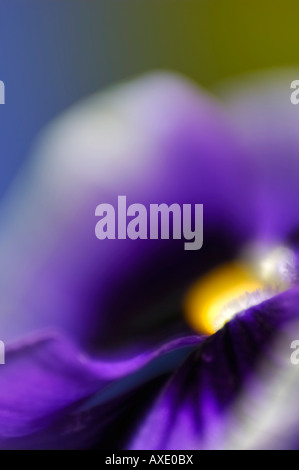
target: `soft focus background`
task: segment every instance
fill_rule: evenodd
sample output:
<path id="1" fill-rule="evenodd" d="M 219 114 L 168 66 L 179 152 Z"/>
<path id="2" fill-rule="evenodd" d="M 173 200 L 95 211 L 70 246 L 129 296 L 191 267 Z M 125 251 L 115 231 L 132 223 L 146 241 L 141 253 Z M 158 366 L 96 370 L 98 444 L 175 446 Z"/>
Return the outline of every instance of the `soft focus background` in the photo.
<path id="1" fill-rule="evenodd" d="M 2 197 L 18 169 L 28 157 L 34 139 L 47 122 L 80 98 L 122 79 L 132 77 L 146 71 L 163 68 L 178 71 L 194 79 L 208 88 L 221 79 L 252 70 L 277 66 L 299 64 L 299 46 L 298 23 L 299 5 L 296 0 L 288 0 L 284 2 L 265 0 L 195 0 L 175 0 L 75 1 L 18 1 L 0 0 L 0 79 L 6 82 L 7 105 L 0 108 L 0 193 Z"/>
<path id="2" fill-rule="evenodd" d="M 299 79 L 299 0 L 272 1 L 264 0 L 132 0 L 80 1 L 0 0 L 0 79 L 6 84 L 6 105 L 0 107 L 0 338 L 8 342 L 50 326 L 59 326 L 93 352 L 114 352 L 125 346 L 132 350 L 146 347 L 152 342 L 162 344 L 165 338 L 190 333 L 191 327 L 182 318 L 182 297 L 195 280 L 216 266 L 231 262 L 247 244 L 247 235 L 259 242 L 269 235 L 298 250 L 298 209 L 296 205 L 298 189 L 298 107 L 290 105 L 290 78 Z M 207 242 L 201 252 L 187 252 L 177 245 L 146 242 L 146 247 L 137 241 L 104 245 L 94 238 L 94 207 L 120 194 L 130 195 L 130 203 L 207 203 Z M 218 114 L 204 93 L 187 91 L 189 85 L 168 75 L 139 82 L 129 82 L 142 74 L 157 70 L 170 71 L 189 78 L 208 91 L 220 90 L 219 84 L 255 71 L 268 70 L 259 92 L 248 79 L 239 95 L 245 99 L 230 103 L 236 123 L 250 131 L 247 160 L 236 143 L 218 121 Z M 215 276 L 211 287 L 207 280 L 207 300 L 220 290 L 224 279 L 243 281 L 243 273 L 228 263 L 228 269 Z M 281 78 L 277 109 L 275 85 L 266 93 L 272 71 L 280 68 L 293 71 Z M 53 121 L 58 123 L 51 146 L 51 128 L 42 151 L 37 143 L 42 131 Z M 132 83 L 122 90 L 98 97 L 92 94 L 124 81 Z M 84 105 L 70 112 L 65 121 L 54 120 L 83 98 L 92 96 Z M 297 407 L 297 399 L 290 387 L 290 413 Z M 249 261 L 262 256 L 256 248 L 247 253 Z M 260 416 L 267 398 L 253 408 Z M 284 422 L 283 403 L 279 412 L 276 422 Z M 278 261 L 291 253 L 278 249 Z M 114 127 L 113 111 L 119 117 L 120 127 Z M 213 332 L 199 324 L 198 333 Z M 27 163 L 33 154 L 35 158 L 27 174 Z"/>
<path id="3" fill-rule="evenodd" d="M 55 268 L 45 258 L 51 255 L 51 248 L 44 249 L 45 240 L 51 241 L 51 223 L 48 230 L 46 213 L 51 209 L 51 202 L 39 205 L 39 188 L 30 197 L 31 179 L 26 174 L 26 163 L 36 150 L 35 145 L 41 131 L 49 124 L 81 99 L 110 86 L 155 70 L 173 71 L 191 79 L 212 92 L 219 82 L 253 71 L 297 65 L 299 39 L 296 16 L 299 6 L 295 1 L 286 1 L 282 8 L 280 2 L 224 0 L 178 1 L 55 1 L 1 1 L 0 30 L 0 79 L 6 83 L 6 105 L 0 107 L 0 201 L 11 204 L 4 206 L 11 219 L 9 232 L 5 235 L 6 220 L 1 218 L 6 240 L 1 246 L 11 245 L 10 250 L 3 248 L 2 261 L 2 298 L 7 298 L 1 307 L 5 313 L 5 331 L 14 330 L 17 321 L 21 330 L 7 335 L 8 340 L 50 324 L 55 311 L 71 311 L 79 302 L 74 298 L 72 307 L 65 302 L 65 294 L 69 301 L 82 283 L 79 275 L 74 284 L 62 285 L 65 279 L 72 279 L 72 274 L 64 272 L 59 263 L 62 256 L 68 259 L 65 248 L 69 247 L 71 257 L 87 243 L 83 242 L 69 246 L 70 234 L 67 242 L 62 241 L 55 251 Z M 178 291 L 171 275 L 179 266 L 184 279 L 184 262 L 189 276 L 182 290 L 206 268 L 202 255 L 208 260 L 208 269 L 236 255 L 233 242 L 223 240 L 225 236 L 216 228 L 216 242 L 210 232 L 204 250 L 191 255 L 182 251 L 171 262 L 155 258 L 159 263 L 136 288 L 146 300 L 158 293 L 154 290 L 148 293 L 144 285 L 149 285 L 158 271 L 162 282 L 157 278 L 153 283 L 159 288 L 167 279 L 171 291 Z M 63 175 L 59 154 L 57 158 L 57 180 L 53 178 L 49 199 L 58 198 L 52 202 L 56 210 L 61 205 L 56 186 L 64 185 L 71 181 L 70 171 Z M 124 303 L 130 311 L 138 308 L 127 300 L 133 294 L 124 285 L 120 302 L 107 309 L 121 310 Z M 178 299 L 168 300 L 157 309 L 157 321 L 152 327 L 155 332 L 168 303 L 174 316 Z M 21 194 L 15 200 L 6 198 L 7 190 L 21 168 L 25 168 L 25 178 L 16 181 L 13 192 Z M 93 213 L 89 222 L 78 219 L 87 241 L 94 223 Z M 232 205 L 224 210 L 230 211 L 235 225 L 240 223 L 233 213 L 236 202 L 246 205 L 238 192 Z M 114 261 L 125 269 L 130 255 L 124 253 L 124 260 L 116 249 Z M 88 255 L 82 251 L 81 261 L 76 259 L 74 266 L 81 266 L 78 271 L 84 273 L 81 263 L 100 255 Z M 50 269 L 41 277 L 39 265 L 44 258 Z M 134 184 L 116 188 L 116 194 L 129 193 Z M 97 279 L 88 265 L 89 277 L 105 289 L 102 278 Z M 35 320 L 48 305 L 44 323 L 36 325 Z M 284 101 L 289 104 L 289 82 L 286 78 Z M 101 201 L 95 199 L 82 212 L 87 213 Z M 150 326 L 142 320 L 144 336 L 150 333 Z M 226 224 L 227 235 L 231 238 L 236 230 Z M 75 271 L 69 261 L 64 261 L 65 270 Z M 294 172 L 286 168 L 286 185 Z M 60 222 L 56 213 L 52 225 L 56 230 Z M 115 329 L 112 322 L 101 329 L 107 334 L 109 328 Z M 97 251 L 102 248 L 94 238 L 91 243 Z M 272 164 L 272 160 L 264 163 L 266 174 Z M 24 197 L 22 191 L 24 181 L 29 193 Z M 170 201 L 162 201 L 170 203 L 180 196 L 177 191 Z M 105 265 L 101 276 L 108 278 Z M 127 330 L 132 332 L 135 327 L 128 323 Z M 134 281 L 140 276 L 134 272 L 131 277 Z M 81 158 L 82 169 L 89 167 Z M 111 266 L 112 278 L 117 270 Z M 38 216 L 39 211 L 45 214 L 43 219 Z M 192 273 L 191 258 L 196 271 Z M 149 170 L 154 169 L 155 164 L 151 162 Z M 24 200 L 24 208 L 20 207 L 20 200 Z M 68 212 L 68 208 L 63 211 L 63 219 Z M 86 275 L 86 285 L 92 284 Z M 164 330 L 170 334 L 168 323 Z M 106 340 L 109 345 L 112 338 L 107 336 Z M 246 213 L 246 219 L 250 222 L 250 215 Z M 136 252 L 137 243 L 131 249 Z M 84 299 L 86 309 L 91 310 Z M 77 211 L 72 208 L 74 218 Z M 94 309 L 102 310 L 97 304 Z M 262 185 L 264 176 L 261 172 Z"/>

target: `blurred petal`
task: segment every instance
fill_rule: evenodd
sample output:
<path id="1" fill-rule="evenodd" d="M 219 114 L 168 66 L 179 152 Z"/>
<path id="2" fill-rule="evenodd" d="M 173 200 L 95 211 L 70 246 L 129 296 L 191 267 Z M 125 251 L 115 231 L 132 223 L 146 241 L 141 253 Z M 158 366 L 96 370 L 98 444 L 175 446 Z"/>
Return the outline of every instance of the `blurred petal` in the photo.
<path id="1" fill-rule="evenodd" d="M 198 337 L 182 338 L 167 344 L 159 348 L 122 361 L 91 359 L 84 355 L 62 336 L 55 334 L 38 337 L 11 347 L 6 354 L 6 364 L 1 368 L 0 383 L 0 441 L 34 433 L 45 428 L 66 416 L 70 419 L 71 411 L 78 402 L 101 390 L 116 381 L 132 373 L 129 384 L 121 383 L 114 389 L 105 389 L 105 395 L 97 398 L 104 402 L 128 390 L 132 389 L 150 376 L 152 378 L 164 372 L 162 368 L 155 366 L 155 359 L 162 356 L 169 360 L 164 365 L 164 369 L 171 369 L 177 365 L 179 358 L 175 356 L 170 357 L 171 352 L 180 350 L 183 356 L 200 341 Z M 150 363 L 151 367 L 145 371 L 141 378 L 133 375 Z"/>
<path id="2" fill-rule="evenodd" d="M 299 332 L 298 318 L 288 330 L 283 332 L 271 345 L 271 353 L 262 358 L 256 373 L 233 407 L 230 429 L 226 439 L 226 447 L 230 449 L 271 449 L 275 450 L 298 449 L 299 435 L 298 391 L 299 383 L 298 364 L 293 363 L 290 358 L 295 350 L 291 346 L 294 341 L 298 344 Z"/>
<path id="3" fill-rule="evenodd" d="M 47 326 L 63 328 L 80 341 L 113 344 L 119 333 L 129 335 L 140 328 L 128 320 L 150 318 L 158 311 L 159 320 L 165 309 L 165 299 L 169 293 L 176 314 L 184 287 L 220 257 L 231 256 L 239 241 L 249 236 L 248 227 L 252 222 L 250 215 L 250 196 L 247 186 L 247 170 L 243 163 L 236 140 L 219 105 L 204 92 L 182 78 L 167 74 L 151 75 L 93 96 L 75 106 L 55 122 L 45 133 L 36 150 L 36 157 L 20 177 L 2 209 L 0 241 L 0 308 L 2 313 L 0 322 L 2 339 L 8 341 L 28 332 Z M 149 240 L 97 240 L 94 233 L 96 205 L 107 202 L 117 205 L 117 195 L 127 195 L 128 204 L 139 202 L 147 206 L 151 203 L 204 203 L 205 236 L 210 238 L 209 246 L 199 252 L 185 253 L 182 241 Z"/>
<path id="4" fill-rule="evenodd" d="M 7 437 L 0 440 L 0 449 L 11 450 L 30 449 L 34 450 L 43 449 L 59 449 L 66 450 L 71 449 L 75 450 L 80 449 L 111 449 L 115 450 L 122 449 L 133 431 L 136 424 L 144 414 L 169 377 L 170 372 L 164 373 L 144 384 L 139 384 L 136 388 L 114 398 L 107 403 L 101 404 L 90 409 L 71 412 L 62 416 L 46 427 L 36 432 L 18 437 Z"/>
<path id="5" fill-rule="evenodd" d="M 291 92 L 290 83 L 299 76 L 299 69 L 279 69 L 270 71 L 254 73 L 228 82 L 219 87 L 219 93 L 224 100 L 227 108 L 231 112 L 232 122 L 239 135 L 253 169 L 250 177 L 255 190 L 252 196 L 255 207 L 256 237 L 261 240 L 281 240 L 299 227 L 298 195 L 299 179 L 299 135 L 298 131 L 299 119 L 298 107 L 292 104 L 290 100 Z"/>

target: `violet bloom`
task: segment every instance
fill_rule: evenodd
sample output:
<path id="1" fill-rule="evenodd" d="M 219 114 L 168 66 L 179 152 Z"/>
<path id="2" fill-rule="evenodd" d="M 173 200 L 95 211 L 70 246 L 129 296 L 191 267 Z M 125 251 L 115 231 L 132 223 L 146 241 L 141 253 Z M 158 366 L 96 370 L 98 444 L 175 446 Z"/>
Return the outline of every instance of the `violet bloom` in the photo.
<path id="1" fill-rule="evenodd" d="M 201 449 L 262 446 L 261 429 L 271 424 L 262 412 L 268 399 L 267 387 L 283 374 L 287 397 L 291 394 L 287 379 L 295 369 L 289 360 L 291 343 L 298 330 L 298 304 L 296 236 L 299 220 L 296 199 L 299 176 L 299 141 L 296 128 L 297 115 L 288 97 L 289 75 L 283 76 L 277 83 L 268 77 L 250 81 L 233 92 L 226 91 L 227 106 L 223 107 L 206 93 L 181 78 L 166 74 L 149 76 L 92 97 L 72 109 L 54 123 L 37 144 L 36 154 L 3 203 L 0 245 L 2 263 L 0 272 L 1 338 L 7 343 L 6 364 L 1 366 L 0 387 L 0 445 L 2 449 L 25 448 Z M 129 203 L 204 204 L 204 247 L 198 252 L 184 252 L 182 240 L 97 240 L 94 233 L 96 207 L 100 202 L 116 203 L 118 195 L 126 195 Z M 284 402 L 280 402 L 278 412 L 282 427 L 292 430 L 292 440 L 287 439 L 283 447 L 296 447 L 297 414 L 294 406 L 286 412 Z M 250 426 L 250 417 L 259 409 L 255 427 Z M 281 90 L 287 91 L 281 100 Z"/>

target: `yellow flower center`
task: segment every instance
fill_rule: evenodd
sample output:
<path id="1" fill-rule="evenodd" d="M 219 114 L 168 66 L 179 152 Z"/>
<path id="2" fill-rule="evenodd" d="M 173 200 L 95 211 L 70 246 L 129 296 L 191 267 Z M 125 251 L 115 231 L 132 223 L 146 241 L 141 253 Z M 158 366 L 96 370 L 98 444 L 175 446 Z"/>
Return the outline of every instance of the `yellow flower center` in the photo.
<path id="1" fill-rule="evenodd" d="M 295 257 L 292 251 L 285 247 L 279 247 L 269 250 L 254 247 L 246 251 L 246 256 L 240 261 L 229 263 L 215 268 L 193 284 L 187 293 L 184 304 L 184 310 L 188 323 L 195 329 L 205 334 L 211 334 L 219 329 L 239 312 L 259 303 L 290 287 L 293 279 L 295 267 Z"/>

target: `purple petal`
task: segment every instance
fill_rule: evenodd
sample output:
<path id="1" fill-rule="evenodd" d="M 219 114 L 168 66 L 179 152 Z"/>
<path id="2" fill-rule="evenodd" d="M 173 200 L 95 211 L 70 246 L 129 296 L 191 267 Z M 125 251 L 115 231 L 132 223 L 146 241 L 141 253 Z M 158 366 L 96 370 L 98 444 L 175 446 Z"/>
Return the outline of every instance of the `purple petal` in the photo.
<path id="1" fill-rule="evenodd" d="M 199 343 L 199 338 L 194 336 L 175 340 L 159 348 L 122 361 L 92 359 L 87 357 L 61 336 L 55 334 L 46 336 L 22 342 L 18 345 L 9 348 L 6 355 L 6 364 L 1 366 L 0 385 L 0 440 L 31 434 L 48 426 L 64 416 L 70 414 L 70 410 L 73 405 L 77 405 L 79 401 L 101 390 L 117 380 L 137 371 L 150 362 L 154 364 L 156 358 L 163 356 L 182 348 L 189 348 Z M 158 375 L 161 371 L 157 370 L 153 373 Z M 134 389 L 134 383 L 129 386 Z M 111 398 L 111 393 L 107 396 Z"/>
<path id="2" fill-rule="evenodd" d="M 298 106 L 291 104 L 290 97 L 292 91 L 290 87 L 292 81 L 298 77 L 298 69 L 279 69 L 274 71 L 254 73 L 224 85 L 221 93 L 231 114 L 233 124 L 247 153 L 248 160 L 254 169 L 250 176 L 255 191 L 251 193 L 252 203 L 255 207 L 256 235 L 257 239 L 276 240 L 283 239 L 299 227 L 299 216 L 297 200 L 299 181 L 299 136 L 298 131 L 299 119 Z"/>
<path id="3" fill-rule="evenodd" d="M 80 340 L 110 343 L 129 323 L 128 334 L 137 326 L 126 321 L 128 317 L 140 318 L 141 311 L 149 319 L 153 315 L 144 312 L 158 310 L 156 305 L 149 305 L 149 299 L 165 300 L 165 292 L 173 296 L 184 279 L 187 283 L 199 275 L 194 266 L 206 269 L 218 250 L 223 258 L 226 250 L 236 249 L 238 240 L 248 236 L 248 223 L 251 224 L 247 175 L 235 137 L 220 106 L 204 92 L 181 78 L 165 74 L 148 76 L 92 97 L 77 105 L 54 123 L 41 139 L 30 167 L 20 177 L 3 207 L 0 238 L 0 281 L 1 337 L 5 342 L 45 327 L 60 327 Z M 96 206 L 104 201 L 116 205 L 118 195 L 126 195 L 129 203 L 139 202 L 147 206 L 152 203 L 204 203 L 205 236 L 217 241 L 208 250 L 188 256 L 184 253 L 183 242 L 162 240 L 97 240 L 94 233 Z M 180 299 L 175 298 L 173 303 L 177 305 Z M 107 328 L 113 324 L 113 332 Z M 178 270 L 178 262 L 183 264 Z"/>
<path id="4" fill-rule="evenodd" d="M 199 347 L 173 375 L 144 420 L 140 424 L 134 438 L 128 447 L 132 449 L 219 449 L 225 447 L 228 432 L 231 431 L 231 418 L 229 411 L 246 387 L 255 377 L 258 365 L 267 358 L 269 371 L 278 372 L 279 357 L 275 356 L 270 346 L 276 337 L 283 329 L 288 332 L 287 339 L 284 338 L 284 350 L 289 354 L 290 338 L 299 333 L 299 328 L 294 330 L 293 325 L 299 318 L 299 289 L 297 288 L 269 300 L 238 315 L 222 329 L 204 341 Z M 264 381 L 268 380 L 266 375 Z"/>

